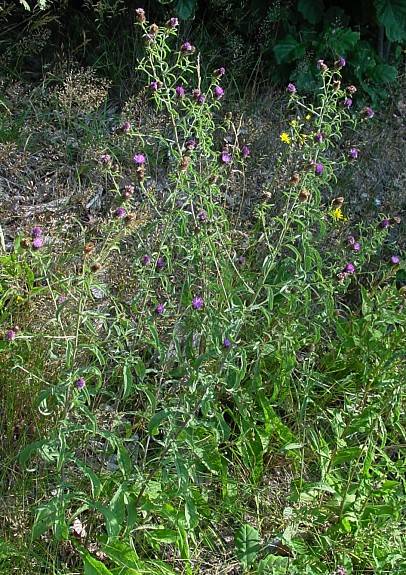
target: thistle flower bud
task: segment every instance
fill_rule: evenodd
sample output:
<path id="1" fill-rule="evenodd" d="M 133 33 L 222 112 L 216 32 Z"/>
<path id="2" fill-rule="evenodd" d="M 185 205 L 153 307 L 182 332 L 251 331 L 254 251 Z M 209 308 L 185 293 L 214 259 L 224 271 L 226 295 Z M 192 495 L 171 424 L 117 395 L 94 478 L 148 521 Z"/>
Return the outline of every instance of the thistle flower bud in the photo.
<path id="1" fill-rule="evenodd" d="M 357 88 L 353 85 L 349 85 L 346 89 L 349 94 L 352 95 L 356 93 L 357 92 Z"/>
<path id="2" fill-rule="evenodd" d="M 102 267 L 100 263 L 97 262 L 95 263 L 91 266 L 91 271 L 94 272 L 98 272 Z"/>
<path id="3" fill-rule="evenodd" d="M 289 184 L 293 185 L 297 185 L 300 181 L 300 177 L 299 173 L 296 172 L 295 171 L 289 181 Z"/>
<path id="4" fill-rule="evenodd" d="M 94 243 L 90 242 L 86 243 L 83 249 L 84 254 L 89 254 L 93 252 L 95 248 L 95 247 Z"/>
<path id="5" fill-rule="evenodd" d="M 183 156 L 181 160 L 180 166 L 180 170 L 182 171 L 186 171 L 190 163 L 190 157 L 186 156 Z"/>
<path id="6" fill-rule="evenodd" d="M 344 202 L 344 197 L 340 197 L 342 196 L 335 198 L 333 201 L 333 206 L 336 208 L 341 208 L 343 206 Z"/>
<path id="7" fill-rule="evenodd" d="M 178 18 L 175 17 L 171 17 L 166 23 L 166 27 L 172 29 L 176 28 L 179 24 L 179 22 Z"/>
<path id="8" fill-rule="evenodd" d="M 159 29 L 158 25 L 155 23 L 153 23 L 150 27 L 150 34 L 155 35 L 158 33 Z"/>

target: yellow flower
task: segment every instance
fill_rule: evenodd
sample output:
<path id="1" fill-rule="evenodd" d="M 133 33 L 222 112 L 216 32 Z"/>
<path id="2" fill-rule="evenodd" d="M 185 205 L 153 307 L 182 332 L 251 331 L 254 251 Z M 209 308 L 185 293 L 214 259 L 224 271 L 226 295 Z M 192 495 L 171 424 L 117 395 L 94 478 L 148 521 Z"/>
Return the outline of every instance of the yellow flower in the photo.
<path id="1" fill-rule="evenodd" d="M 312 116 L 311 114 L 307 114 L 305 117 L 306 122 L 307 121 L 311 120 Z"/>
<path id="2" fill-rule="evenodd" d="M 289 124 L 290 124 L 290 126 L 294 128 L 298 126 L 298 121 L 296 119 L 292 119 L 294 120 L 291 120 Z"/>
<path id="3" fill-rule="evenodd" d="M 330 215 L 334 221 L 347 221 L 348 218 L 345 217 L 340 207 L 338 207 L 330 211 Z"/>
<path id="4" fill-rule="evenodd" d="M 288 144 L 288 145 L 291 144 L 291 139 L 288 133 L 284 132 L 283 132 L 280 134 L 280 138 L 282 142 Z"/>

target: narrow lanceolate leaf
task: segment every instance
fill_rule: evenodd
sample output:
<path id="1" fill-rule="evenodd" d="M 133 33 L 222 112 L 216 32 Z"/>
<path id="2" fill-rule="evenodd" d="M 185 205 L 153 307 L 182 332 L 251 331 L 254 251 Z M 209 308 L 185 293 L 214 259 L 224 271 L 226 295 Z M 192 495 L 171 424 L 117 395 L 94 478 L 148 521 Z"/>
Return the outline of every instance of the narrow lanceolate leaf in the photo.
<path id="1" fill-rule="evenodd" d="M 258 555 L 260 540 L 258 530 L 247 524 L 244 524 L 237 532 L 235 538 L 235 543 L 237 556 L 244 568 L 249 568 L 253 563 Z"/>

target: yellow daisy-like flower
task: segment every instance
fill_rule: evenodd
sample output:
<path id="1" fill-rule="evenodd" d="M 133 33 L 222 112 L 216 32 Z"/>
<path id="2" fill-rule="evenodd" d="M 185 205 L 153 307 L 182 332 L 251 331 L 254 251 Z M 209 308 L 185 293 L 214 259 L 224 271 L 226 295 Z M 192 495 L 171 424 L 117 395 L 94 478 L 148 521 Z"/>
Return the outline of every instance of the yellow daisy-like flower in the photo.
<path id="1" fill-rule="evenodd" d="M 283 132 L 280 134 L 280 138 L 282 142 L 288 144 L 288 145 L 291 144 L 291 139 L 288 133 L 287 132 Z"/>
<path id="2" fill-rule="evenodd" d="M 336 208 L 330 211 L 330 215 L 334 221 L 338 222 L 339 221 L 347 221 L 348 218 L 343 214 L 341 208 L 339 207 Z"/>

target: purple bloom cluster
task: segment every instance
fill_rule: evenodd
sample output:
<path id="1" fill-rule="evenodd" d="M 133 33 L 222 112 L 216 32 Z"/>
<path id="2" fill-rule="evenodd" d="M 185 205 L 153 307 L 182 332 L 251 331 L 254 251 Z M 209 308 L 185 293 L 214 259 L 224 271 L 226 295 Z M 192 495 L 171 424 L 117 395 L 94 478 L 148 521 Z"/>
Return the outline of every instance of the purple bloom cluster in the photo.
<path id="1" fill-rule="evenodd" d="M 386 229 L 390 227 L 390 220 L 385 218 L 380 222 L 380 226 L 382 229 Z"/>
<path id="2" fill-rule="evenodd" d="M 220 86 L 215 86 L 214 89 L 214 94 L 216 99 L 218 100 L 222 98 L 224 94 L 224 89 Z"/>
<path id="3" fill-rule="evenodd" d="M 101 164 L 104 165 L 110 165 L 112 161 L 112 156 L 106 153 L 104 154 L 102 154 L 99 159 Z"/>
<path id="4" fill-rule="evenodd" d="M 390 259 L 391 264 L 394 265 L 398 265 L 400 262 L 400 257 L 396 255 L 392 255 Z"/>
<path id="5" fill-rule="evenodd" d="M 351 159 L 357 159 L 359 154 L 359 150 L 356 148 L 351 148 L 348 154 Z"/>
<path id="6" fill-rule="evenodd" d="M 175 93 L 178 98 L 182 98 L 184 97 L 186 93 L 185 88 L 181 85 L 175 87 Z"/>
<path id="7" fill-rule="evenodd" d="M 147 254 L 143 256 L 141 260 L 144 266 L 145 265 L 149 265 L 151 262 L 151 257 Z"/>
<path id="8" fill-rule="evenodd" d="M 353 102 L 351 98 L 347 97 L 346 97 L 343 102 L 343 106 L 347 108 L 350 108 L 352 106 Z"/>
<path id="9" fill-rule="evenodd" d="M 114 213 L 116 217 L 120 219 L 125 218 L 127 214 L 126 210 L 122 207 L 118 207 L 115 211 Z"/>
<path id="10" fill-rule="evenodd" d="M 80 390 L 84 388 L 86 384 L 85 379 L 82 377 L 78 378 L 75 383 L 76 388 Z"/>
<path id="11" fill-rule="evenodd" d="M 245 159 L 249 157 L 251 152 L 249 147 L 247 145 L 243 145 L 243 146 L 241 150 L 242 157 Z"/>
<path id="12" fill-rule="evenodd" d="M 192 301 L 192 306 L 194 310 L 199 310 L 203 308 L 204 302 L 203 298 L 199 296 L 195 296 Z"/>
<path id="13" fill-rule="evenodd" d="M 165 311 L 165 304 L 161 303 L 160 303 L 156 306 L 155 311 L 157 315 L 162 315 Z"/>
<path id="14" fill-rule="evenodd" d="M 12 341 L 16 338 L 16 331 L 13 329 L 8 329 L 5 334 L 5 338 L 6 340 L 11 342 Z"/>
<path id="15" fill-rule="evenodd" d="M 342 68 L 346 66 L 346 61 L 344 57 L 340 56 L 336 62 L 335 63 L 336 67 L 338 68 Z"/>
<path id="16" fill-rule="evenodd" d="M 319 132 L 320 133 L 315 134 L 314 138 L 315 142 L 320 143 L 322 143 L 324 138 L 323 134 Z"/>
<path id="17" fill-rule="evenodd" d="M 322 175 L 324 171 L 324 167 L 322 163 L 316 163 L 314 167 L 314 168 L 316 175 Z"/>
<path id="18" fill-rule="evenodd" d="M 37 226 L 34 226 L 31 231 L 32 243 L 32 247 L 34 250 L 38 250 L 42 248 L 44 244 L 43 232 L 41 227 Z"/>
<path id="19" fill-rule="evenodd" d="M 225 349 L 229 349 L 231 347 L 231 343 L 230 339 L 226 338 L 224 338 L 223 342 L 223 346 Z"/>
<path id="20" fill-rule="evenodd" d="M 182 44 L 180 49 L 183 54 L 192 54 L 195 52 L 195 48 L 191 43 L 187 41 Z"/>
<path id="21" fill-rule="evenodd" d="M 134 163 L 138 166 L 144 165 L 146 161 L 146 159 L 144 155 L 140 153 L 138 153 L 134 155 L 133 158 Z"/>
<path id="22" fill-rule="evenodd" d="M 173 17 L 169 19 L 166 24 L 167 28 L 171 28 L 172 29 L 176 28 L 179 24 L 179 22 L 178 18 L 174 17 Z"/>
<path id="23" fill-rule="evenodd" d="M 207 212 L 204 210 L 200 210 L 197 214 L 197 219 L 201 222 L 203 223 L 207 221 L 208 217 Z"/>
<path id="24" fill-rule="evenodd" d="M 150 87 L 151 91 L 155 91 L 154 92 L 159 90 L 160 86 L 161 85 L 159 81 L 153 80 L 149 85 L 149 89 Z"/>
<path id="25" fill-rule="evenodd" d="M 215 70 L 214 71 L 214 76 L 218 78 L 220 78 L 225 75 L 225 68 L 223 67 L 221 67 Z"/>
<path id="26" fill-rule="evenodd" d="M 297 92 L 295 84 L 291 83 L 290 82 L 287 86 L 287 89 L 288 93 L 293 94 Z"/>
<path id="27" fill-rule="evenodd" d="M 165 262 L 164 258 L 160 256 L 157 260 L 156 262 L 156 266 L 157 270 L 162 270 L 165 266 Z"/>
<path id="28" fill-rule="evenodd" d="M 224 150 L 226 151 L 222 151 L 221 156 L 221 162 L 225 164 L 227 164 L 231 163 L 232 158 L 231 154 L 228 151 Z"/>
<path id="29" fill-rule="evenodd" d="M 365 115 L 369 118 L 375 117 L 374 116 L 375 114 L 372 108 L 370 107 L 365 107 L 363 111 Z"/>

